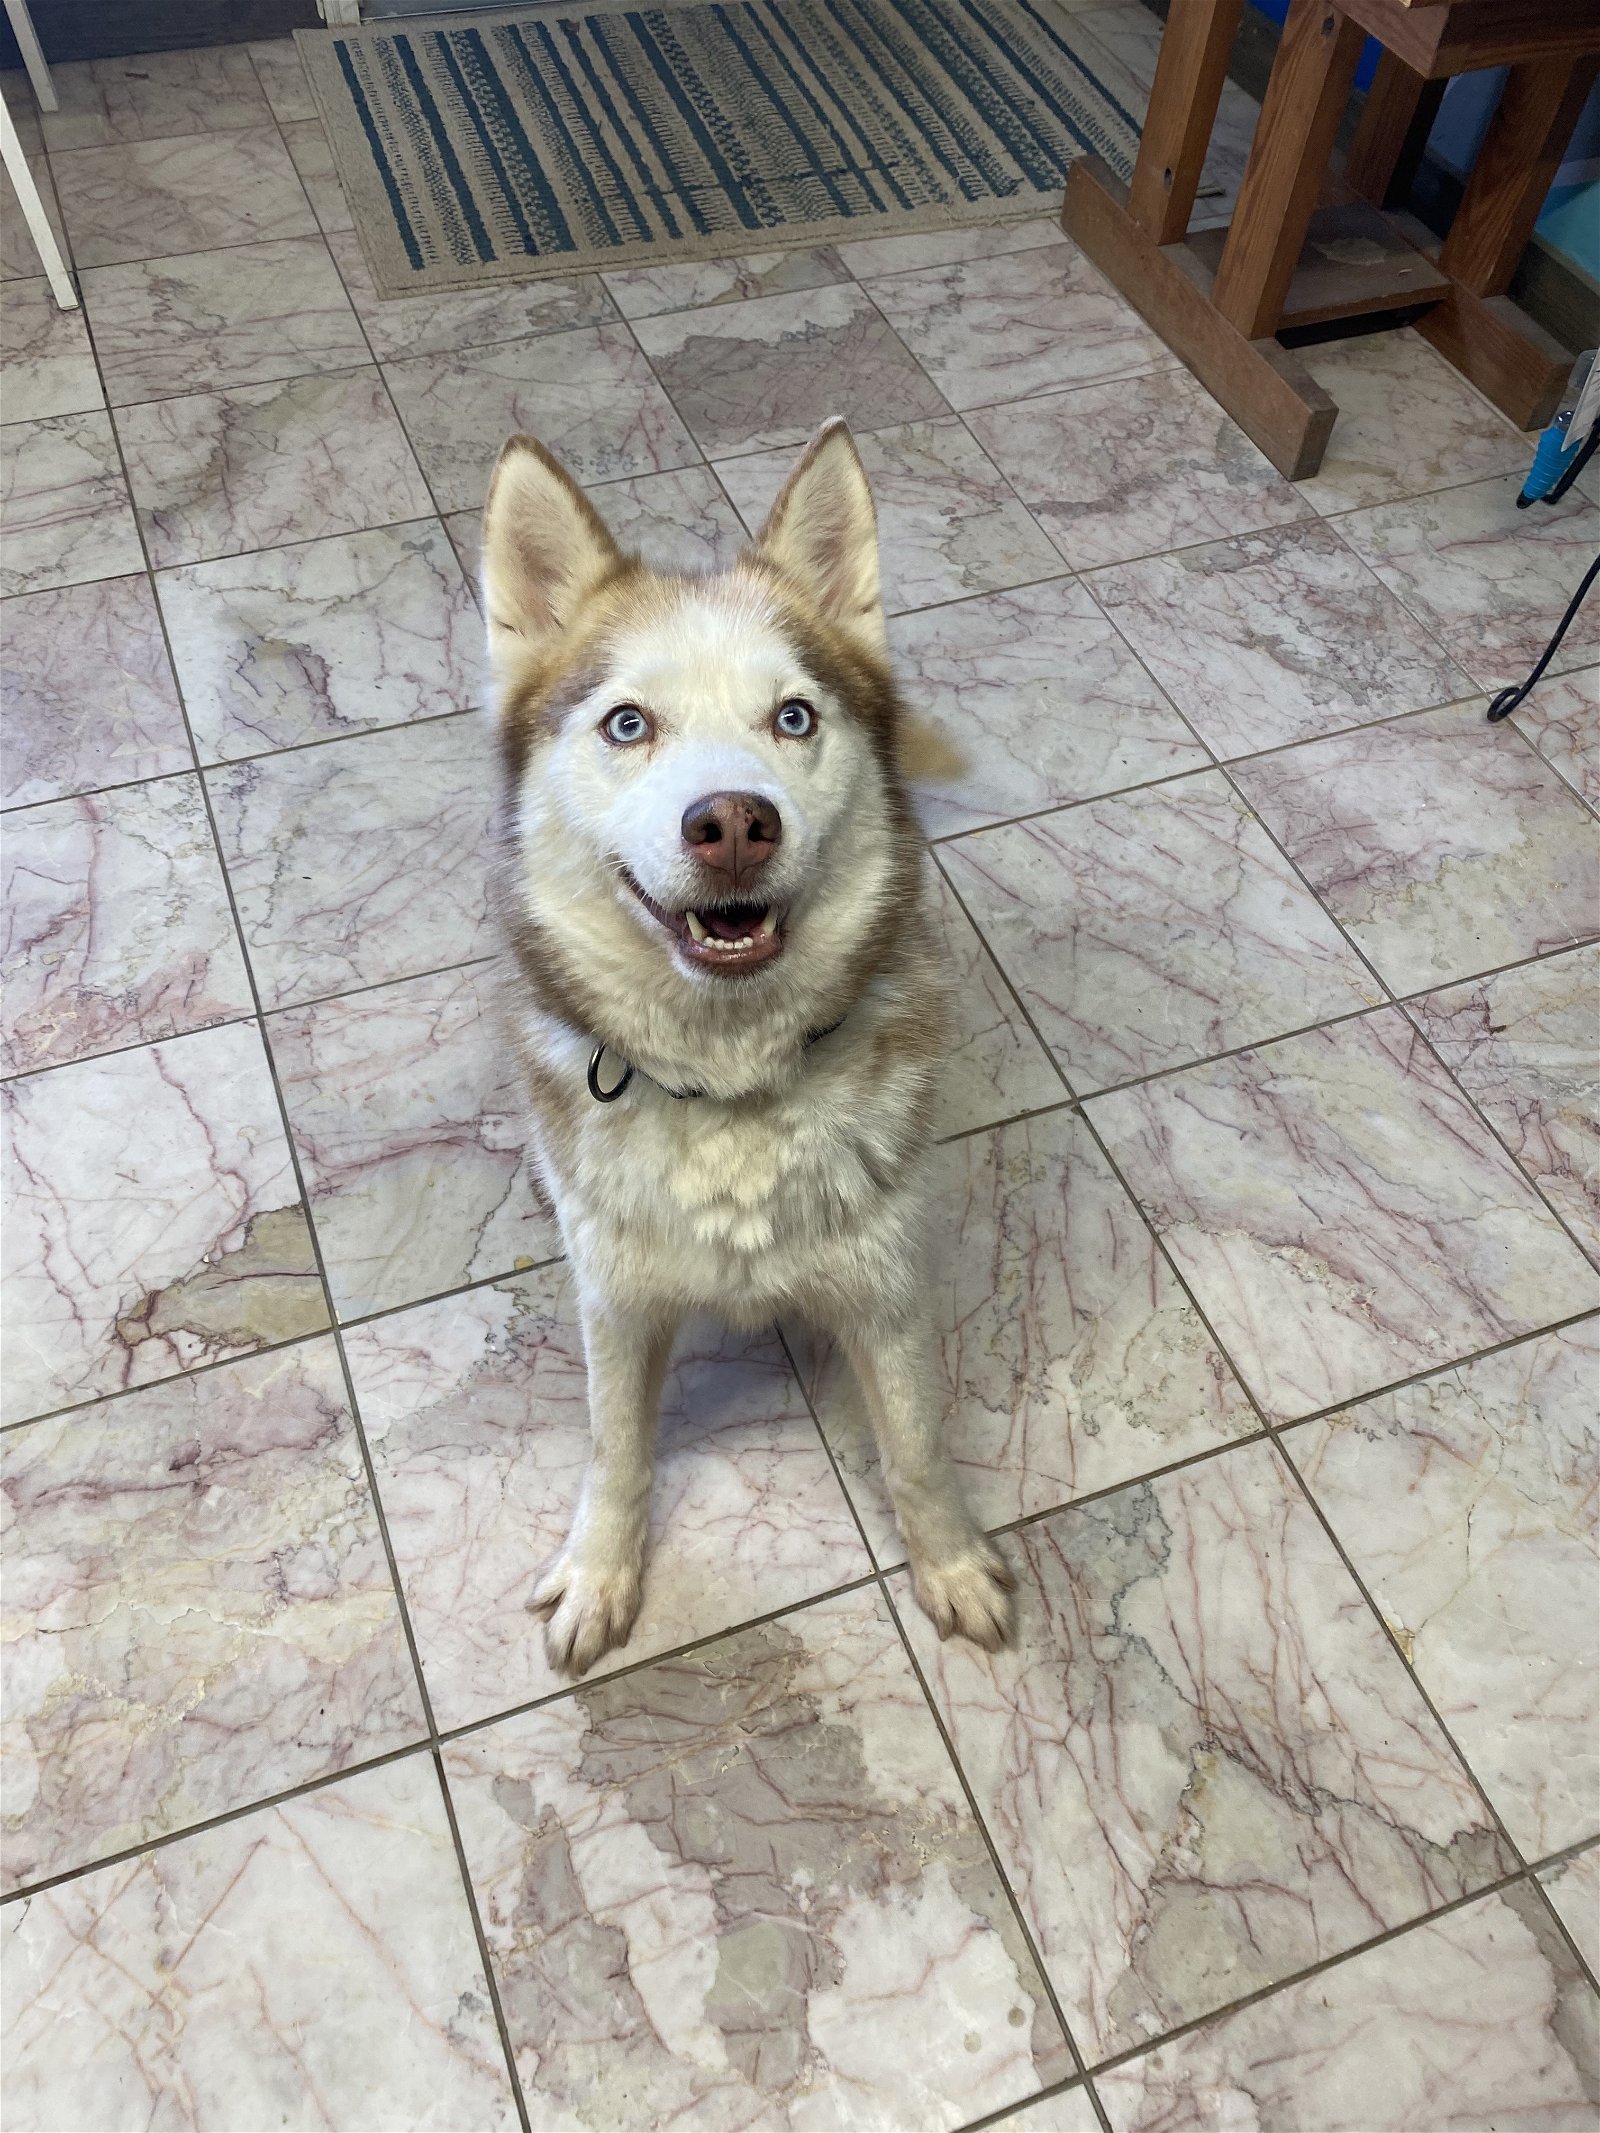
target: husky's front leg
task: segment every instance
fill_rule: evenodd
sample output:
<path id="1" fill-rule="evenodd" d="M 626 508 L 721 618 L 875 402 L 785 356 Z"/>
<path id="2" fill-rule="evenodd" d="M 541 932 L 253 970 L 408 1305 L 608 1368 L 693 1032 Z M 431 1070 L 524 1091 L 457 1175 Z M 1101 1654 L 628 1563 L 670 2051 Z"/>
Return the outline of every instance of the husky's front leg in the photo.
<path id="1" fill-rule="evenodd" d="M 584 1306 L 583 1326 L 593 1447 L 570 1532 L 562 1549 L 542 1574 L 528 1605 L 549 1615 L 545 1635 L 548 1657 L 558 1671 L 583 1674 L 604 1652 L 625 1641 L 640 1605 L 660 1395 L 676 1327 L 672 1319 L 603 1304 Z"/>
<path id="2" fill-rule="evenodd" d="M 929 1334 L 920 1321 L 902 1320 L 850 1333 L 844 1342 L 866 1398 L 887 1483 L 907 1551 L 916 1595 L 943 1638 L 958 1633 L 991 1650 L 1006 1641 L 1011 1625 L 1011 1594 L 1015 1582 L 1000 1555 L 971 1519 L 944 1437 Z"/>

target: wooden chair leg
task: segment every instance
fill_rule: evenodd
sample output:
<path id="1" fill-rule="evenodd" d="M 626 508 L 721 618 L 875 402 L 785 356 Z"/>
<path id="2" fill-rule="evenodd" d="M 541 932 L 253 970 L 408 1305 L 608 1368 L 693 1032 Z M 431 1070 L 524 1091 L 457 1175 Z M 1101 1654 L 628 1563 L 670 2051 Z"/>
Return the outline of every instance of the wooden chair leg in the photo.
<path id="1" fill-rule="evenodd" d="M 1427 81 L 1384 48 L 1359 119 L 1345 165 L 1345 182 L 1358 196 L 1380 207 L 1405 205 L 1446 87 L 1445 80 Z"/>
<path id="2" fill-rule="evenodd" d="M 1156 244 L 1179 242 L 1186 235 L 1242 11 L 1242 0 L 1171 0 L 1129 196 L 1131 214 Z"/>
<path id="3" fill-rule="evenodd" d="M 1364 31 L 1326 0 L 1292 0 L 1216 279 L 1213 297 L 1218 311 L 1246 338 L 1255 339 L 1274 332 L 1298 260 L 1364 41 Z"/>
<path id="4" fill-rule="evenodd" d="M 1504 294 L 1526 247 L 1554 176 L 1600 66 L 1600 58 L 1530 62 L 1512 68 L 1439 258 L 1441 267 L 1474 296 L 1486 297 Z"/>

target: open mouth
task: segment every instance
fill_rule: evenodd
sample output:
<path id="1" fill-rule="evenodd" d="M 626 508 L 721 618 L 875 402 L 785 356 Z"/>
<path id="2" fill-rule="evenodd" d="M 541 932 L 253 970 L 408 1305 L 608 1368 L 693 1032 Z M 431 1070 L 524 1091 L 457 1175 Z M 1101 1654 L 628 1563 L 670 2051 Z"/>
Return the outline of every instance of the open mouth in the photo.
<path id="1" fill-rule="evenodd" d="M 727 900 L 678 912 L 669 911 L 655 902 L 624 868 L 623 880 L 642 905 L 670 936 L 687 961 L 718 973 L 739 974 L 760 967 L 781 954 L 785 945 L 781 907 L 744 900 Z"/>

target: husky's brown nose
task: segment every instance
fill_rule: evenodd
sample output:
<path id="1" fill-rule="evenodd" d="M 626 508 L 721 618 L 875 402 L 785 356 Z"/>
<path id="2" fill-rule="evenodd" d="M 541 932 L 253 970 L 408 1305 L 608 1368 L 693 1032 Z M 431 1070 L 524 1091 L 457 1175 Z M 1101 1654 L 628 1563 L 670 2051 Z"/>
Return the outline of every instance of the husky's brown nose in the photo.
<path id="1" fill-rule="evenodd" d="M 753 793 L 727 792 L 702 796 L 685 809 L 681 824 L 683 840 L 691 855 L 707 868 L 726 878 L 726 886 L 738 889 L 773 855 L 781 839 L 781 818 L 774 804 Z"/>

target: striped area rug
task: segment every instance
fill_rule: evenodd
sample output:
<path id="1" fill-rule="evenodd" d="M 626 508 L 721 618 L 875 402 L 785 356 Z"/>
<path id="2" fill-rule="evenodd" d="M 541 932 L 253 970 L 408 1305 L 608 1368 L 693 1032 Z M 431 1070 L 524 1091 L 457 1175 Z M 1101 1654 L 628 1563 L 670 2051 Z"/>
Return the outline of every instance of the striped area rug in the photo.
<path id="1" fill-rule="evenodd" d="M 1103 86 L 1071 44 L 1071 19 L 1046 0 L 732 0 L 649 8 L 605 0 L 581 13 L 546 7 L 298 35 L 372 276 L 387 296 L 603 268 L 668 263 L 1036 214 L 1057 207 L 1070 160 L 1090 149 L 1126 177 L 1137 145 L 1138 122 Z"/>

